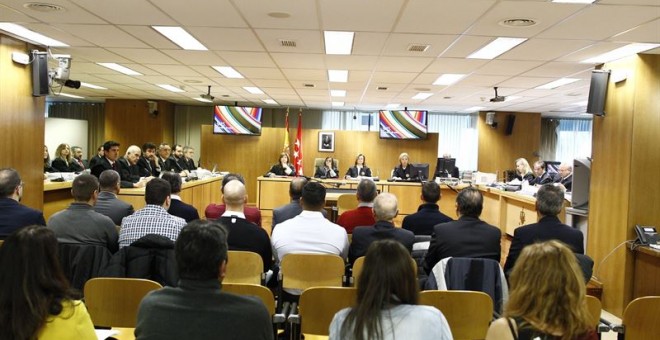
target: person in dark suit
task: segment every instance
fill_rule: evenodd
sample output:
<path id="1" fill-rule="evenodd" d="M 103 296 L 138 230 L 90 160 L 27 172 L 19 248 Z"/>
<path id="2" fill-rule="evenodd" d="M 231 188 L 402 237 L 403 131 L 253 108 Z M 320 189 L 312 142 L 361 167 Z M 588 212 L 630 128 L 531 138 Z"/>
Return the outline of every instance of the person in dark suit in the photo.
<path id="1" fill-rule="evenodd" d="M 534 174 L 531 169 L 528 162 L 525 158 L 518 158 L 515 163 L 516 167 L 516 178 L 521 181 L 527 181 L 530 185 L 534 185 L 535 178 Z"/>
<path id="2" fill-rule="evenodd" d="M 183 149 L 181 145 L 175 144 L 172 149 L 172 153 L 166 162 L 166 168 L 170 171 L 180 173 L 184 173 L 181 175 L 187 175 L 188 171 L 183 169 L 181 161 L 183 157 Z"/>
<path id="3" fill-rule="evenodd" d="M 424 263 L 425 272 L 430 273 L 433 267 L 442 259 L 448 257 L 459 257 L 486 258 L 500 261 L 501 253 L 500 241 L 501 237 L 500 229 L 489 224 L 479 219 L 483 206 L 483 195 L 475 188 L 469 187 L 462 190 L 457 196 L 456 201 L 458 220 L 437 225 L 434 228 L 434 233 Z"/>
<path id="4" fill-rule="evenodd" d="M 145 186 L 149 179 L 141 180 L 140 169 L 137 163 L 141 155 L 141 151 L 139 147 L 135 145 L 132 145 L 128 147 L 124 157 L 118 159 L 117 163 L 119 164 L 119 171 L 122 182 L 128 183 L 130 182 L 134 188 L 140 188 Z"/>
<path id="5" fill-rule="evenodd" d="M 570 192 L 572 191 L 572 165 L 565 163 L 561 163 L 558 169 L 558 176 L 555 182 L 560 184 L 564 187 L 565 191 Z"/>
<path id="6" fill-rule="evenodd" d="M 168 209 L 168 213 L 174 216 L 181 217 L 188 222 L 199 219 L 199 215 L 197 209 L 190 205 L 183 202 L 179 195 L 181 191 L 182 181 L 180 175 L 174 172 L 164 172 L 161 176 L 161 178 L 169 182 L 171 187 L 171 201 Z"/>
<path id="7" fill-rule="evenodd" d="M 302 194 L 302 189 L 307 182 L 307 180 L 303 177 L 298 177 L 291 180 L 289 187 L 289 195 L 291 199 L 291 202 L 285 205 L 275 208 L 273 211 L 272 227 L 271 234 L 277 224 L 283 222 L 292 218 L 298 215 L 302 212 L 302 207 L 300 204 L 300 198 Z"/>
<path id="8" fill-rule="evenodd" d="M 216 219 L 220 218 L 226 209 L 225 204 L 217 204 L 211 203 L 206 207 L 205 212 L 205 217 L 208 219 Z M 261 227 L 261 213 L 259 209 L 254 207 L 244 207 L 244 212 L 247 220 Z M 230 173 L 224 176 L 223 175 L 221 190 L 222 192 L 224 190 L 224 186 L 231 180 L 237 180 L 245 185 L 245 181 L 242 175 L 235 173 Z"/>
<path id="9" fill-rule="evenodd" d="M 557 216 L 561 212 L 564 202 L 564 197 L 563 190 L 558 186 L 551 184 L 541 186 L 538 191 L 535 204 L 539 219 L 537 223 L 526 225 L 515 229 L 513 238 L 504 268 L 505 273 L 510 272 L 524 247 L 533 243 L 551 240 L 557 240 L 562 242 L 569 246 L 574 253 L 584 254 L 584 238 L 581 231 L 571 227 L 562 223 Z"/>
<path id="10" fill-rule="evenodd" d="M 422 183 L 422 191 L 421 198 L 424 203 L 420 205 L 416 213 L 404 217 L 402 224 L 402 228 L 410 231 L 417 235 L 433 235 L 433 230 L 435 225 L 452 221 L 454 220 L 441 212 L 437 203 L 441 198 L 441 193 L 439 185 L 432 181 Z"/>
<path id="11" fill-rule="evenodd" d="M 39 211 L 25 206 L 19 203 L 23 194 L 23 183 L 17 171 L 11 168 L 0 169 L 0 239 L 3 239 L 16 230 L 29 225 L 38 225 L 45 226 L 46 224 L 43 214 Z"/>
<path id="12" fill-rule="evenodd" d="M 190 146 L 184 146 L 183 151 L 183 156 L 181 159 L 181 165 L 184 170 L 192 171 L 197 170 L 197 166 L 195 165 L 194 158 L 193 160 L 195 149 Z"/>
<path id="13" fill-rule="evenodd" d="M 97 148 L 97 154 L 92 157 L 88 162 L 88 168 L 91 169 L 99 162 L 104 155 L 103 146 L 104 145 L 102 145 Z"/>
<path id="14" fill-rule="evenodd" d="M 418 179 L 418 175 L 413 166 L 409 162 L 409 158 L 408 154 L 404 152 L 400 154 L 399 159 L 400 164 L 394 168 L 392 175 L 392 180 L 402 180 L 409 181 Z"/>
<path id="15" fill-rule="evenodd" d="M 44 173 L 49 172 L 56 172 L 56 171 L 51 165 L 51 161 L 48 148 L 45 144 L 44 146 L 44 158 L 43 156 L 44 162 Z"/>
<path id="16" fill-rule="evenodd" d="M 156 155 L 156 145 L 150 142 L 148 142 L 143 144 L 142 150 L 143 152 L 139 158 L 137 164 L 140 170 L 140 176 L 143 177 L 151 177 L 149 176 L 158 177 L 161 169 L 158 162 L 158 158 Z"/>
<path id="17" fill-rule="evenodd" d="M 533 166 L 533 170 L 535 177 L 533 182 L 530 182 L 530 184 L 537 185 L 542 185 L 554 182 L 553 181 L 553 177 L 546 171 L 546 163 L 540 160 L 535 162 Z"/>
<path id="18" fill-rule="evenodd" d="M 314 177 L 317 178 L 338 178 L 338 170 L 334 165 L 334 161 L 332 157 L 326 157 L 323 164 L 316 169 Z"/>
<path id="19" fill-rule="evenodd" d="M 71 156 L 71 152 L 70 148 L 68 144 L 62 143 L 57 147 L 56 152 L 56 158 L 52 162 L 51 166 L 58 172 L 74 172 L 74 169 L 72 167 L 72 161 L 73 157 Z"/>
<path id="20" fill-rule="evenodd" d="M 245 186 L 239 180 L 231 180 L 224 187 L 222 199 L 226 207 L 225 211 L 219 220 L 223 226 L 227 227 L 228 235 L 227 242 L 230 250 L 250 251 L 259 254 L 262 259 L 264 267 L 264 272 L 266 272 L 271 268 L 272 260 L 272 248 L 270 243 L 270 239 L 266 230 L 247 220 L 243 212 L 247 197 Z"/>
<path id="21" fill-rule="evenodd" d="M 120 144 L 118 142 L 110 140 L 111 141 L 106 141 L 103 145 L 104 156 L 91 168 L 91 174 L 99 178 L 102 172 L 106 170 L 112 170 L 116 171 L 120 174 L 121 169 L 118 162 L 119 148 Z M 122 179 L 120 183 L 122 188 L 132 188 L 136 187 L 136 183 L 126 180 Z"/>
<path id="22" fill-rule="evenodd" d="M 72 156 L 71 165 L 71 169 L 75 172 L 81 172 L 85 170 L 86 166 L 86 162 L 82 160 L 83 155 L 83 151 L 81 147 L 79 146 L 72 146 L 71 149 Z"/>
<path id="23" fill-rule="evenodd" d="M 410 231 L 395 227 L 393 220 L 398 213 L 398 204 L 396 196 L 390 193 L 381 193 L 375 198 L 373 210 L 376 221 L 375 226 L 363 227 L 358 227 L 354 229 L 348 257 L 350 264 L 354 263 L 357 258 L 365 255 L 372 242 L 383 239 L 393 239 L 398 241 L 410 252 L 412 252 L 412 248 L 415 238 L 414 234 Z"/>
<path id="24" fill-rule="evenodd" d="M 349 168 L 346 173 L 345 178 L 348 179 L 354 179 L 360 177 L 372 177 L 372 173 L 370 169 L 366 166 L 366 157 L 362 154 L 358 154 L 355 161 L 354 166 Z"/>
<path id="25" fill-rule="evenodd" d="M 175 160 L 173 163 L 171 155 L 172 149 L 168 143 L 163 142 L 159 145 L 158 154 L 158 166 L 161 172 L 168 171 L 179 172 L 179 167 Z"/>
<path id="26" fill-rule="evenodd" d="M 283 176 L 295 176 L 295 169 L 293 165 L 288 162 L 290 162 L 289 155 L 285 152 L 280 154 L 278 163 L 272 166 L 269 170 L 264 176 L 266 177 Z"/>
<path id="27" fill-rule="evenodd" d="M 123 218 L 132 214 L 133 214 L 134 210 L 133 206 L 117 198 L 117 195 L 120 191 L 120 176 L 115 170 L 107 170 L 102 172 L 99 178 L 99 184 L 100 190 L 97 201 L 94 206 L 95 211 L 111 218 L 116 226 L 120 226 Z"/>

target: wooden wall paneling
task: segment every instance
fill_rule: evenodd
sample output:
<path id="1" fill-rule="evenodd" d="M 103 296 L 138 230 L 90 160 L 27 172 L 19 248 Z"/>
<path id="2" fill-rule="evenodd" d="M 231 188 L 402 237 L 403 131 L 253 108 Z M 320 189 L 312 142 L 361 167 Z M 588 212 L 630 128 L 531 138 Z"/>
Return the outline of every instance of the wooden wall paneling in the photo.
<path id="1" fill-rule="evenodd" d="M 3 156 L 0 160 L 0 168 L 9 167 L 16 169 L 19 173 L 24 183 L 22 203 L 33 208 L 43 210 L 43 153 L 45 121 L 44 115 L 45 109 L 45 97 L 32 97 L 31 66 L 14 63 L 11 58 L 11 52 L 19 52 L 28 54 L 35 48 L 22 41 L 0 34 L 0 88 L 0 145 L 4 145 Z"/>
<path id="2" fill-rule="evenodd" d="M 486 112 L 480 112 L 477 125 L 479 135 L 478 148 L 478 170 L 482 172 L 497 173 L 500 179 L 503 170 L 515 169 L 514 161 L 518 158 L 523 157 L 527 159 L 531 166 L 534 161 L 538 160 L 538 153 L 540 149 L 540 140 L 541 118 L 540 113 L 502 112 L 496 112 L 495 120 L 499 123 L 496 128 L 486 125 Z M 512 135 L 505 135 L 507 115 L 514 114 L 516 118 Z"/>
<path id="3" fill-rule="evenodd" d="M 115 140 L 121 144 L 120 151 L 120 155 L 124 154 L 127 147 L 134 144 L 141 147 L 144 142 L 152 142 L 158 145 L 162 142 L 174 143 L 174 105 L 165 101 L 157 101 L 158 105 L 158 115 L 150 115 L 147 100 L 107 99 L 105 105 L 105 131 L 104 129 L 105 140 Z"/>

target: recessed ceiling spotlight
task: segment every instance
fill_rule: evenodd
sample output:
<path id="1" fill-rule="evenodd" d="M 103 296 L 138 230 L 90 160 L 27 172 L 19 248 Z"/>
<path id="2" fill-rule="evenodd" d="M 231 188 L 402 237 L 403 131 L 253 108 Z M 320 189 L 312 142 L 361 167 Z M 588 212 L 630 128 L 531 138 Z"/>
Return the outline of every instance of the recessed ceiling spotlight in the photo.
<path id="1" fill-rule="evenodd" d="M 46 3 L 33 2 L 29 2 L 22 5 L 26 8 L 28 9 L 40 12 L 50 12 L 65 11 L 67 10 L 63 7 L 58 5 Z"/>
<path id="2" fill-rule="evenodd" d="M 527 18 L 512 18 L 510 19 L 506 19 L 499 22 L 498 24 L 505 27 L 515 27 L 513 28 L 522 27 L 528 27 L 537 25 L 538 23 L 536 20 Z"/>
<path id="3" fill-rule="evenodd" d="M 271 12 L 267 14 L 270 17 L 278 19 L 282 19 L 289 18 L 291 15 L 289 13 L 281 12 Z"/>
<path id="4" fill-rule="evenodd" d="M 418 87 L 413 89 L 420 92 L 428 92 L 432 90 L 429 88 L 424 88 Z"/>

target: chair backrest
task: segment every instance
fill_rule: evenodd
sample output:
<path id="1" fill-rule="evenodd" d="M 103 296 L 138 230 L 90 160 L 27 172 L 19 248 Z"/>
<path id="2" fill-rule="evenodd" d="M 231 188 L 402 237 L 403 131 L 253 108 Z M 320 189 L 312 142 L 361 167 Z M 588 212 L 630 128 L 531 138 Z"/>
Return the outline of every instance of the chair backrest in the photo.
<path id="1" fill-rule="evenodd" d="M 299 301 L 299 312 L 301 323 L 301 332 L 305 334 L 309 334 L 326 336 L 329 335 L 329 326 L 336 312 L 340 311 L 341 309 L 353 306 L 356 300 L 357 292 L 356 288 L 346 287 L 315 287 L 304 290 Z"/>
<path id="2" fill-rule="evenodd" d="M 484 339 L 488 330 L 489 324 L 493 317 L 493 302 L 490 296 L 482 292 L 466 291 L 424 291 L 420 293 L 419 304 L 433 306 L 439 309 L 446 318 L 452 332 L 453 338 L 457 340 L 462 339 Z"/>
<path id="3" fill-rule="evenodd" d="M 340 257 L 336 255 L 299 253 L 300 254 L 289 254 L 285 255 L 281 262 L 282 284 L 282 288 L 303 290 L 312 287 L 320 286 L 325 287 L 341 287 L 344 271 L 344 260 Z"/>
<path id="4" fill-rule="evenodd" d="M 366 257 L 362 256 L 357 258 L 353 264 L 352 269 L 352 273 L 353 283 L 357 288 L 358 279 L 363 269 L 364 265 L 364 260 L 365 258 Z M 414 259 L 411 258 L 412 263 L 414 270 L 416 276 L 417 274 L 417 264 Z"/>
<path id="5" fill-rule="evenodd" d="M 234 284 L 222 282 L 222 291 L 232 293 L 239 295 L 243 295 L 254 296 L 258 297 L 264 304 L 266 308 L 271 316 L 275 313 L 275 300 L 272 291 L 268 288 L 261 285 L 255 284 L 246 284 L 236 283 Z"/>
<path id="6" fill-rule="evenodd" d="M 601 301 L 597 298 L 593 296 L 587 295 L 586 300 L 587 308 L 590 315 L 590 320 L 589 324 L 594 330 L 599 325 L 602 308 Z"/>
<path id="7" fill-rule="evenodd" d="M 622 320 L 625 327 L 625 340 L 657 339 L 658 335 L 657 325 L 660 324 L 660 296 L 649 296 L 638 298 L 630 302 L 626 308 Z"/>
<path id="8" fill-rule="evenodd" d="M 314 165 L 314 170 L 315 170 L 323 166 L 324 164 L 325 158 L 315 158 Z M 338 159 L 334 159 L 333 157 L 333 164 L 334 168 L 339 169 L 338 163 Z"/>
<path id="9" fill-rule="evenodd" d="M 107 247 L 97 245 L 65 243 L 58 243 L 59 261 L 63 272 L 73 288 L 82 291 L 86 282 L 92 278 L 101 276 L 100 273 L 102 269 L 106 267 L 112 256 L 112 254 Z"/>
<path id="10" fill-rule="evenodd" d="M 358 205 L 358 200 L 356 194 L 351 193 L 351 194 L 340 194 L 337 200 L 337 211 L 338 215 L 340 215 L 344 212 L 348 210 L 356 209 Z"/>
<path id="11" fill-rule="evenodd" d="M 260 255 L 254 252 L 242 251 L 228 251 L 227 269 L 223 283 L 234 283 L 257 284 L 261 284 L 261 280 L 263 269 L 263 261 Z"/>
<path id="12" fill-rule="evenodd" d="M 94 278 L 87 281 L 84 287 L 85 303 L 92 320 L 95 326 L 112 327 L 135 327 L 136 323 L 138 308 L 141 301 L 144 296 L 151 291 L 163 288 L 160 284 L 154 281 L 144 279 L 126 278 Z"/>
<path id="13" fill-rule="evenodd" d="M 479 291 L 487 293 L 493 300 L 495 313 L 501 313 L 502 309 L 506 302 L 506 298 L 508 295 L 508 286 L 499 262 L 491 259 L 481 258 L 469 258 L 453 257 L 448 260 L 443 279 L 445 280 L 447 290 L 460 290 Z"/>

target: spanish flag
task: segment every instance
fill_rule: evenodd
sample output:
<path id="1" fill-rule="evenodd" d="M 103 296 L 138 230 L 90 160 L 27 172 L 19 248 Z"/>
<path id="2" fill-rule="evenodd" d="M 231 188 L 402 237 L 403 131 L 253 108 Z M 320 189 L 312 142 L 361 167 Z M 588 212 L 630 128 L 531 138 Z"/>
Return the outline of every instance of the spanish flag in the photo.
<path id="1" fill-rule="evenodd" d="M 290 148 L 289 139 L 290 141 L 289 134 L 289 109 L 288 106 L 286 110 L 285 123 L 285 130 L 283 148 L 282 152 L 289 154 L 290 154 Z"/>

